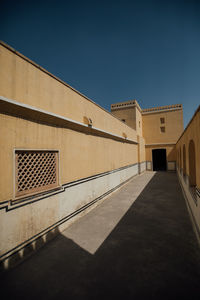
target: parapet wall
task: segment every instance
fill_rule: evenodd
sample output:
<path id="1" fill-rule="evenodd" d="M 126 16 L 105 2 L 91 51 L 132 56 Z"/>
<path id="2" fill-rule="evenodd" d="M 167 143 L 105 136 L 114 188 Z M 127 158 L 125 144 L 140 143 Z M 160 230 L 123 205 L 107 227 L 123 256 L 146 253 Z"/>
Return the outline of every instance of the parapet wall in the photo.
<path id="1" fill-rule="evenodd" d="M 161 112 L 159 111 L 173 110 L 182 109 L 182 104 L 176 104 L 172 105 L 162 106 L 150 108 L 144 109 L 142 109 L 142 114 L 148 113 Z"/>

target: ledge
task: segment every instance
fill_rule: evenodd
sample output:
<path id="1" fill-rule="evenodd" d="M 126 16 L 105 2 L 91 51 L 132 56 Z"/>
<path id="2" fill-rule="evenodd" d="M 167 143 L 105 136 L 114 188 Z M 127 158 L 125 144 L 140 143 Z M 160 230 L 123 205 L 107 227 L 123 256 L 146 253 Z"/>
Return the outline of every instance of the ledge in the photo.
<path id="1" fill-rule="evenodd" d="M 52 126 L 63 128 L 67 128 L 92 135 L 99 136 L 116 140 L 127 143 L 138 144 L 138 142 L 123 137 L 101 129 L 92 126 L 92 127 L 77 121 L 64 117 L 60 115 L 49 112 L 26 104 L 20 103 L 14 100 L 8 99 L 0 95 L 0 113 L 2 113 L 18 117 L 35 122 Z"/>
<path id="2" fill-rule="evenodd" d="M 110 174 L 124 170 L 132 167 L 138 165 L 138 163 L 134 163 L 129 165 L 123 166 L 119 168 L 101 173 L 96 174 L 91 176 L 79 179 L 66 183 L 62 184 L 62 185 L 50 190 L 42 191 L 38 193 L 26 195 L 27 196 L 23 196 L 16 198 L 10 199 L 6 201 L 0 202 L 0 209 L 6 209 L 6 211 L 9 211 L 29 204 L 52 196 L 65 191 L 65 190 L 74 186 L 82 184 L 86 182 L 94 180 L 100 177 L 106 176 Z"/>
<path id="3" fill-rule="evenodd" d="M 155 143 L 149 144 L 145 144 L 145 147 L 156 146 L 169 145 L 169 146 L 176 145 L 176 142 L 172 143 Z"/>

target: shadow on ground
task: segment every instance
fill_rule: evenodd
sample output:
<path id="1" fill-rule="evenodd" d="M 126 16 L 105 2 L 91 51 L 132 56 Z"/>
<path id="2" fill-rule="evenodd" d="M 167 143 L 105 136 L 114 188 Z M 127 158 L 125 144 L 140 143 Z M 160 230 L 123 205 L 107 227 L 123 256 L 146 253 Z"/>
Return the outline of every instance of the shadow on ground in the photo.
<path id="1" fill-rule="evenodd" d="M 6 299 L 16 298 L 23 299 L 131 299 L 183 299 L 200 299 L 200 250 L 195 236 L 192 227 L 177 178 L 175 173 L 157 172 L 128 211 L 101 246 L 94 255 L 92 255 L 61 234 L 42 248 L 34 255 L 16 267 L 1 276 L 1 294 L 5 291 Z"/>

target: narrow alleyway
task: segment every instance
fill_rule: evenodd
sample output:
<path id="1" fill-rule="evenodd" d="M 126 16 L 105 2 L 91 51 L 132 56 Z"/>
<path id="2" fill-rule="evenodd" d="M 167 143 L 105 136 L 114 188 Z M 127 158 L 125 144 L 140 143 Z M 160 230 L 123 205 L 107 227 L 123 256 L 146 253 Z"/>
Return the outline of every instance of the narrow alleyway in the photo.
<path id="1" fill-rule="evenodd" d="M 1 275 L 1 293 L 5 292 L 5 299 L 103 299 L 160 299 L 200 299 L 200 251 L 176 174 L 165 172 L 147 172 L 134 178 L 121 189 L 110 196 L 102 203 L 63 232 L 33 255 L 11 270 Z"/>

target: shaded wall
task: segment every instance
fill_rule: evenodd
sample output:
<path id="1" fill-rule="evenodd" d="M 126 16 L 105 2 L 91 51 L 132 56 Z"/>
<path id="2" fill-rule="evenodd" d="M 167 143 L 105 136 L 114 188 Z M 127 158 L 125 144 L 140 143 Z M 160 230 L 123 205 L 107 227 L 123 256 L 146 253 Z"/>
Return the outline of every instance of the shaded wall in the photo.
<path id="1" fill-rule="evenodd" d="M 176 145 L 176 151 L 177 169 L 178 175 L 186 197 L 188 205 L 200 235 L 200 106 L 196 111 L 193 117 L 184 131 L 181 136 Z"/>

